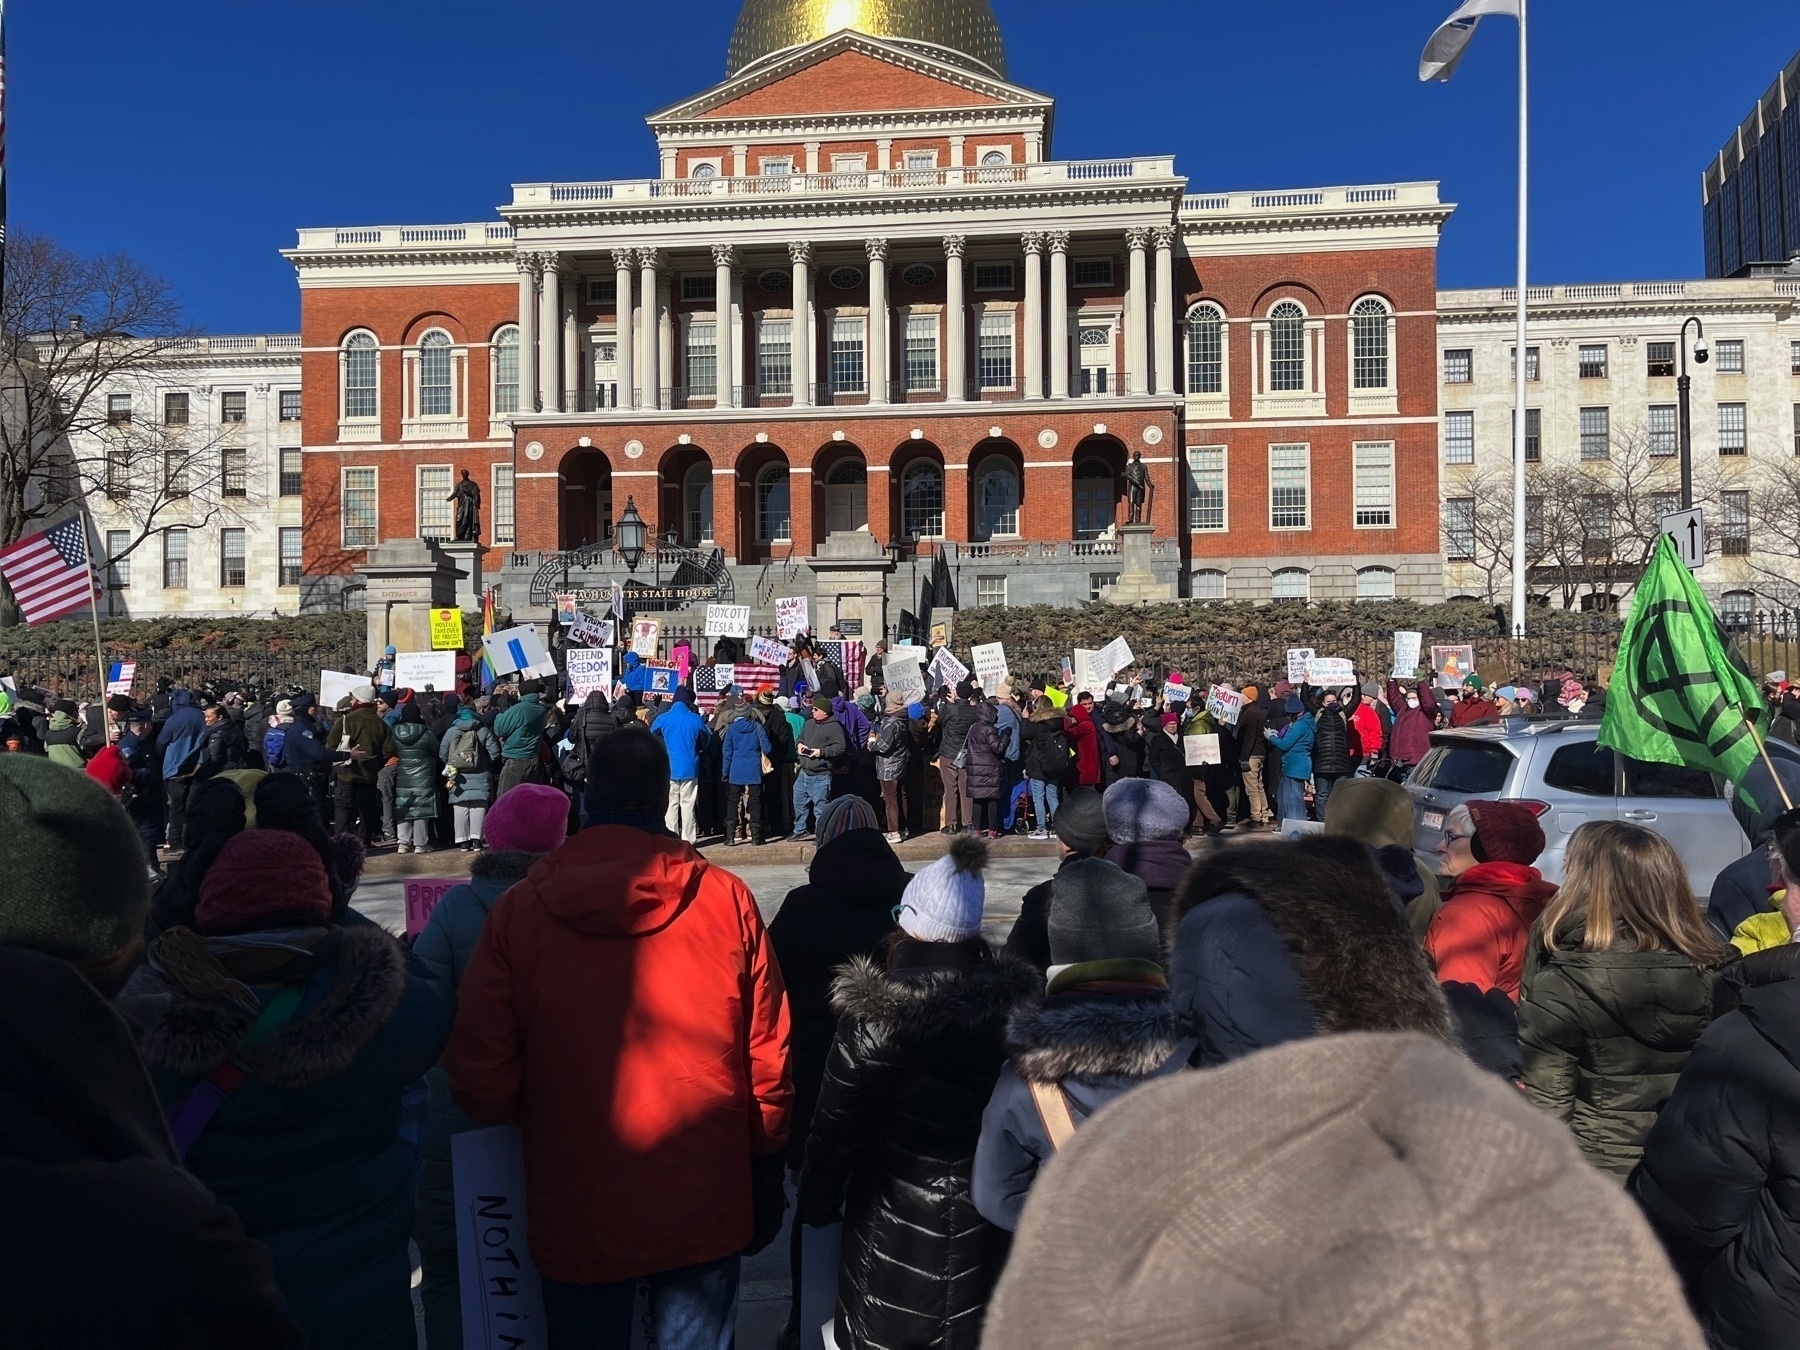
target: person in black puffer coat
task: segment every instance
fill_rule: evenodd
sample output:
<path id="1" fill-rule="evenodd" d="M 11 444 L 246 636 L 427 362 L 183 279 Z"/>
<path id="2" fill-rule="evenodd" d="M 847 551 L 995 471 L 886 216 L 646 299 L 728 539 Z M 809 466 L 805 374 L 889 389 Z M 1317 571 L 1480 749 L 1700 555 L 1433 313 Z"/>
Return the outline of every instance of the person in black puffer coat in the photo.
<path id="1" fill-rule="evenodd" d="M 965 778 L 968 794 L 975 806 L 974 816 L 969 823 L 972 830 L 992 838 L 998 837 L 1000 816 L 999 801 L 1003 785 L 1003 752 L 997 728 L 997 711 L 993 703 L 982 699 L 976 706 L 976 720 L 969 730 L 965 743 L 966 753 Z"/>
<path id="2" fill-rule="evenodd" d="M 597 689 L 589 693 L 572 719 L 569 735 L 573 748 L 564 761 L 565 774 L 570 782 L 578 786 L 585 786 L 587 774 L 586 767 L 591 760 L 594 747 L 603 738 L 618 729 L 605 694 Z"/>
<path id="3" fill-rule="evenodd" d="M 1143 737 L 1128 706 L 1122 700 L 1108 699 L 1102 708 L 1100 715 L 1102 766 L 1102 786 L 1109 789 L 1116 781 L 1140 777 L 1143 771 L 1145 748 Z"/>
<path id="4" fill-rule="evenodd" d="M 1339 693 L 1336 689 L 1324 691 L 1316 712 L 1313 751 L 1313 778 L 1315 789 L 1315 808 L 1318 819 L 1323 821 L 1331 793 L 1338 781 L 1350 775 L 1354 767 L 1351 755 L 1349 724 L 1339 700 Z"/>

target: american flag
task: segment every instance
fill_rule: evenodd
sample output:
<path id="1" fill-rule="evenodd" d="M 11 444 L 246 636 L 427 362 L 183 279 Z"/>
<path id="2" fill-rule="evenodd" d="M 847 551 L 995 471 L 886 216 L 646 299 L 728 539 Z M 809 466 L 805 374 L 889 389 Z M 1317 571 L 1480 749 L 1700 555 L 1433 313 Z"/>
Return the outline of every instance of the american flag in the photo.
<path id="1" fill-rule="evenodd" d="M 835 661 L 843 675 L 846 689 L 853 693 L 864 678 L 865 654 L 862 642 L 858 639 L 814 641 L 813 646 L 823 654 Z"/>
<path id="2" fill-rule="evenodd" d="M 96 589 L 95 578 L 89 559 L 83 518 L 78 516 L 37 534 L 28 536 L 0 550 L 0 573 L 10 586 L 28 624 L 51 621 L 91 605 Z"/>
<path id="3" fill-rule="evenodd" d="M 702 665 L 695 668 L 693 678 L 696 706 L 705 714 L 715 709 L 731 685 L 736 684 L 744 695 L 753 698 L 760 686 L 766 684 L 779 687 L 780 668 L 770 665 L 743 661 L 734 665 Z"/>

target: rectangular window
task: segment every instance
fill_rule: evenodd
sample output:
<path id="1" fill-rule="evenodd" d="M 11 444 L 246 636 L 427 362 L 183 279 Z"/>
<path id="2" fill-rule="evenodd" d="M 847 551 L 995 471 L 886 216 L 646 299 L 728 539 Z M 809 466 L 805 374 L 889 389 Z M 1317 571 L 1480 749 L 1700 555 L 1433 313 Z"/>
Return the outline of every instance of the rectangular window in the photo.
<path id="1" fill-rule="evenodd" d="M 221 530 L 221 586 L 228 588 L 242 588 L 246 581 L 246 531 L 242 528 L 228 528 Z"/>
<path id="2" fill-rule="evenodd" d="M 1722 513 L 1721 550 L 1725 557 L 1746 557 L 1750 552 L 1749 518 L 1750 496 L 1749 491 L 1726 491 L 1721 493 Z"/>
<path id="3" fill-rule="evenodd" d="M 1542 455 L 1541 442 L 1541 409 L 1528 408 L 1526 418 L 1525 455 L 1527 463 L 1541 462 Z M 1516 409 L 1512 412 L 1510 423 L 1512 430 L 1516 432 Z"/>
<path id="4" fill-rule="evenodd" d="M 832 393 L 862 393 L 867 391 L 865 352 L 865 320 L 859 316 L 839 316 L 832 319 L 830 338 L 830 376 Z"/>
<path id="5" fill-rule="evenodd" d="M 1304 530 L 1310 528 L 1310 446 L 1302 445 L 1274 445 L 1269 448 L 1270 526 L 1271 530 Z"/>
<path id="6" fill-rule="evenodd" d="M 907 392 L 937 391 L 939 385 L 939 365 L 938 356 L 939 320 L 936 314 L 909 315 L 906 323 L 905 340 L 905 387 Z"/>
<path id="7" fill-rule="evenodd" d="M 247 420 L 247 395 L 245 391 L 227 391 L 220 394 L 220 423 L 225 424 L 241 424 Z"/>
<path id="8" fill-rule="evenodd" d="M 127 552 L 132 542 L 131 532 L 126 530 L 108 530 L 106 534 L 107 575 L 106 582 L 108 590 L 123 590 L 130 588 L 131 559 Z"/>
<path id="9" fill-rule="evenodd" d="M 1613 527 L 1612 499 L 1606 494 L 1593 494 L 1583 497 L 1580 507 L 1580 519 L 1583 531 L 1585 559 L 1590 562 L 1609 562 L 1612 557 Z"/>
<path id="10" fill-rule="evenodd" d="M 224 497 L 243 498 L 247 496 L 247 451 L 240 448 L 226 448 L 221 451 L 221 492 Z"/>
<path id="11" fill-rule="evenodd" d="M 189 394 L 185 392 L 165 393 L 163 401 L 163 423 L 169 426 L 184 426 L 190 423 L 190 401 Z"/>
<path id="12" fill-rule="evenodd" d="M 1103 287 L 1112 285 L 1114 277 L 1114 260 L 1110 258 L 1084 258 L 1074 260 L 1071 269 L 1073 285 L 1079 287 Z"/>
<path id="13" fill-rule="evenodd" d="M 1474 411 L 1448 411 L 1444 415 L 1444 459 L 1446 464 L 1459 465 L 1473 464 L 1475 460 L 1475 446 Z"/>
<path id="14" fill-rule="evenodd" d="M 1603 344 L 1581 345 L 1578 349 L 1578 368 L 1580 379 L 1608 379 L 1608 348 Z"/>
<path id="15" fill-rule="evenodd" d="M 1226 447 L 1189 448 L 1187 455 L 1190 475 L 1189 530 L 1194 531 L 1223 531 L 1227 525 L 1226 502 Z"/>
<path id="16" fill-rule="evenodd" d="M 163 589 L 185 589 L 188 584 L 188 531 L 184 528 L 168 528 L 163 533 Z"/>
<path id="17" fill-rule="evenodd" d="M 1189 357 L 1189 394 L 1214 395 L 1223 393 L 1225 325 L 1217 311 L 1204 306 L 1190 317 L 1188 324 Z M 1106 341 L 1111 341 L 1109 329 Z"/>
<path id="18" fill-rule="evenodd" d="M 1610 409 L 1603 407 L 1580 408 L 1580 458 L 1584 461 L 1603 461 L 1610 458 Z"/>
<path id="19" fill-rule="evenodd" d="M 301 420 L 302 407 L 301 402 L 301 391 L 297 389 L 284 389 L 279 392 L 278 419 L 282 422 L 297 422 Z"/>
<path id="20" fill-rule="evenodd" d="M 1800 376 L 1800 340 L 1791 342 L 1790 363 L 1791 374 Z"/>
<path id="21" fill-rule="evenodd" d="M 789 319 L 762 319 L 758 325 L 758 388 L 764 395 L 791 395 L 793 391 L 792 349 L 791 344 L 792 325 Z"/>
<path id="22" fill-rule="evenodd" d="M 1090 586 L 1089 599 L 1097 601 L 1101 599 L 1105 590 L 1118 584 L 1119 576 L 1118 572 L 1090 573 Z"/>
<path id="23" fill-rule="evenodd" d="M 1677 374 L 1676 358 L 1676 344 L 1672 342 L 1648 342 L 1646 346 L 1647 376 L 1651 378 L 1671 378 Z"/>
<path id="24" fill-rule="evenodd" d="M 493 416 L 500 416 L 519 412 L 520 384 L 520 348 L 517 328 L 509 328 L 492 345 L 493 375 Z"/>
<path id="25" fill-rule="evenodd" d="M 765 177 L 787 177 L 792 175 L 794 171 L 793 161 L 791 157 L 765 157 L 759 161 L 759 175 Z"/>
<path id="26" fill-rule="evenodd" d="M 684 274 L 681 279 L 681 297 L 683 301 L 696 302 L 716 302 L 717 294 L 717 282 L 716 273 Z"/>
<path id="27" fill-rule="evenodd" d="M 1473 356 L 1472 349 L 1446 349 L 1443 354 L 1443 382 L 1447 384 L 1466 384 L 1472 382 L 1472 374 Z"/>
<path id="28" fill-rule="evenodd" d="M 1678 406 L 1674 405 L 1650 405 L 1648 412 L 1647 425 L 1650 455 L 1658 457 L 1667 457 L 1677 455 L 1679 448 Z"/>
<path id="29" fill-rule="evenodd" d="M 113 426 L 128 426 L 132 420 L 132 396 L 128 394 L 108 394 L 107 399 L 107 424 Z"/>
<path id="30" fill-rule="evenodd" d="M 1446 556 L 1451 561 L 1471 561 L 1475 558 L 1476 504 L 1474 497 L 1447 498 L 1444 503 L 1443 527 Z"/>
<path id="31" fill-rule="evenodd" d="M 906 150 L 903 156 L 903 167 L 907 170 L 917 171 L 934 170 L 937 166 L 937 150 Z"/>
<path id="32" fill-rule="evenodd" d="M 113 447 L 107 449 L 105 461 L 105 494 L 109 499 L 120 500 L 128 498 L 130 494 L 130 472 L 131 452 L 128 448 Z"/>
<path id="33" fill-rule="evenodd" d="M 1394 445 L 1390 442 L 1360 442 L 1353 445 L 1355 526 L 1363 528 L 1391 528 L 1394 523 Z"/>
<path id="34" fill-rule="evenodd" d="M 453 471 L 451 466 L 421 466 L 417 471 L 417 501 L 416 508 L 417 538 L 447 540 L 453 537 L 454 510 L 449 499 L 453 485 Z"/>
<path id="35" fill-rule="evenodd" d="M 1544 551 L 1543 498 L 1539 496 L 1528 496 L 1526 503 L 1526 544 L 1528 557 L 1541 558 Z"/>
<path id="36" fill-rule="evenodd" d="M 1526 365 L 1526 382 L 1537 382 L 1540 377 L 1540 348 L 1531 345 L 1527 348 Z M 1517 346 L 1509 349 L 1509 381 L 1517 381 Z"/>
<path id="37" fill-rule="evenodd" d="M 686 324 L 685 381 L 689 395 L 699 397 L 716 397 L 718 385 L 717 368 L 717 322 L 702 323 L 690 321 Z"/>
<path id="38" fill-rule="evenodd" d="M 1681 510 L 1680 494 L 1676 492 L 1657 492 L 1649 494 L 1649 513 L 1652 520 L 1660 522 L 1664 518 Z"/>
<path id="39" fill-rule="evenodd" d="M 978 355 L 978 376 L 981 389 L 1008 389 L 1013 386 L 1014 346 L 1014 314 L 1009 312 L 983 313 L 980 319 Z"/>
<path id="40" fill-rule="evenodd" d="M 973 268 L 974 290 L 979 291 L 1011 291 L 1014 287 L 1014 264 L 1010 262 L 976 263 Z"/>
<path id="41" fill-rule="evenodd" d="M 370 549 L 376 547 L 379 539 L 378 510 L 378 470 L 372 467 L 344 468 L 341 511 L 342 546 L 346 549 Z"/>
<path id="42" fill-rule="evenodd" d="M 291 447 L 279 449 L 279 480 L 278 487 L 279 495 L 283 497 L 299 497 L 302 491 L 302 453 L 300 449 Z"/>
<path id="43" fill-rule="evenodd" d="M 1743 374 L 1745 370 L 1745 343 L 1741 340 L 1721 340 L 1716 345 L 1715 352 L 1716 368 L 1719 374 Z"/>
<path id="44" fill-rule="evenodd" d="M 493 467 L 491 501 L 491 524 L 494 544 L 509 544 L 515 543 L 515 520 L 514 467 L 509 464 L 498 464 Z"/>
<path id="45" fill-rule="evenodd" d="M 186 498 L 190 492 L 188 465 L 188 457 L 185 451 L 174 449 L 164 451 L 164 472 L 167 496 L 172 499 Z"/>
<path id="46" fill-rule="evenodd" d="M 590 277 L 587 281 L 587 299 L 590 304 L 613 304 L 617 297 L 617 287 L 616 276 Z"/>
<path id="47" fill-rule="evenodd" d="M 1800 403 L 1796 403 L 1793 407 L 1794 413 L 1794 448 L 1796 457 L 1800 457 Z"/>
<path id="48" fill-rule="evenodd" d="M 302 551 L 303 533 L 300 527 L 281 527 L 278 532 L 279 564 L 278 586 L 299 586 L 302 576 Z"/>
<path id="49" fill-rule="evenodd" d="M 1720 456 L 1744 456 L 1747 452 L 1747 405 L 1743 403 L 1720 403 L 1718 407 L 1718 445 Z"/>
<path id="50" fill-rule="evenodd" d="M 976 602 L 978 607 L 1005 607 L 1007 600 L 1007 578 L 1003 575 L 997 576 L 978 576 Z"/>

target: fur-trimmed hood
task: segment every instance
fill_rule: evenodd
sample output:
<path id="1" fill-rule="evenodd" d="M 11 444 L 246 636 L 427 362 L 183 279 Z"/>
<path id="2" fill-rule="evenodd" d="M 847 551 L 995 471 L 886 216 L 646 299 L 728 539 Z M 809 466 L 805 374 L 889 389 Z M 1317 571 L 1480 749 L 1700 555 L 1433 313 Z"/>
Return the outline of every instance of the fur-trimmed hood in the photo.
<path id="1" fill-rule="evenodd" d="M 509 884 L 523 878 L 534 864 L 544 855 L 527 851 L 488 849 L 476 854 L 470 865 L 470 878 L 492 881 L 503 881 Z"/>
<path id="2" fill-rule="evenodd" d="M 840 968 L 832 987 L 833 1010 L 871 1026 L 893 1042 L 915 1043 L 954 1028 L 975 1028 L 1008 1015 L 1016 1006 L 1042 997 L 1043 979 L 1031 965 L 1000 953 L 980 964 L 910 969 L 900 974 L 891 973 L 862 955 L 854 957 Z"/>
<path id="3" fill-rule="evenodd" d="M 406 952 L 398 941 L 376 926 L 360 926 L 337 929 L 336 980 L 321 1001 L 280 1028 L 262 1050 L 254 1077 L 270 1086 L 289 1090 L 311 1086 L 347 1070 L 359 1052 L 395 1014 L 407 989 Z M 141 966 L 114 1005 L 132 1029 L 146 1065 L 184 1076 L 208 1075 L 244 1044 L 256 1017 L 239 1004 L 223 999 L 199 999 L 174 986 L 151 966 Z"/>
<path id="4" fill-rule="evenodd" d="M 1014 1011 L 1007 1028 L 1006 1045 L 1016 1074 L 1027 1082 L 1059 1083 L 1068 1078 L 1145 1078 L 1164 1065 L 1177 1049 L 1178 1034 L 1168 990 L 1146 988 L 1141 994 L 1063 995 Z"/>

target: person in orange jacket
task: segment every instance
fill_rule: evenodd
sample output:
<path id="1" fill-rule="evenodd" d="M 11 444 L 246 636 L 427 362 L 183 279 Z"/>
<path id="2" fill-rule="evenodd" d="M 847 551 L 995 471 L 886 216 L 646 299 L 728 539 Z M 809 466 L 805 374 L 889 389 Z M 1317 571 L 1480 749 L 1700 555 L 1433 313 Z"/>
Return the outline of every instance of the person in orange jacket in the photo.
<path id="1" fill-rule="evenodd" d="M 1465 983 L 1483 993 L 1497 988 L 1517 1005 L 1532 925 L 1558 890 L 1533 866 L 1547 844 L 1536 814 L 1528 807 L 1512 802 L 1475 800 L 1456 807 L 1446 821 L 1438 868 L 1454 882 L 1427 932 L 1424 945 L 1434 962 L 1440 984 Z"/>

